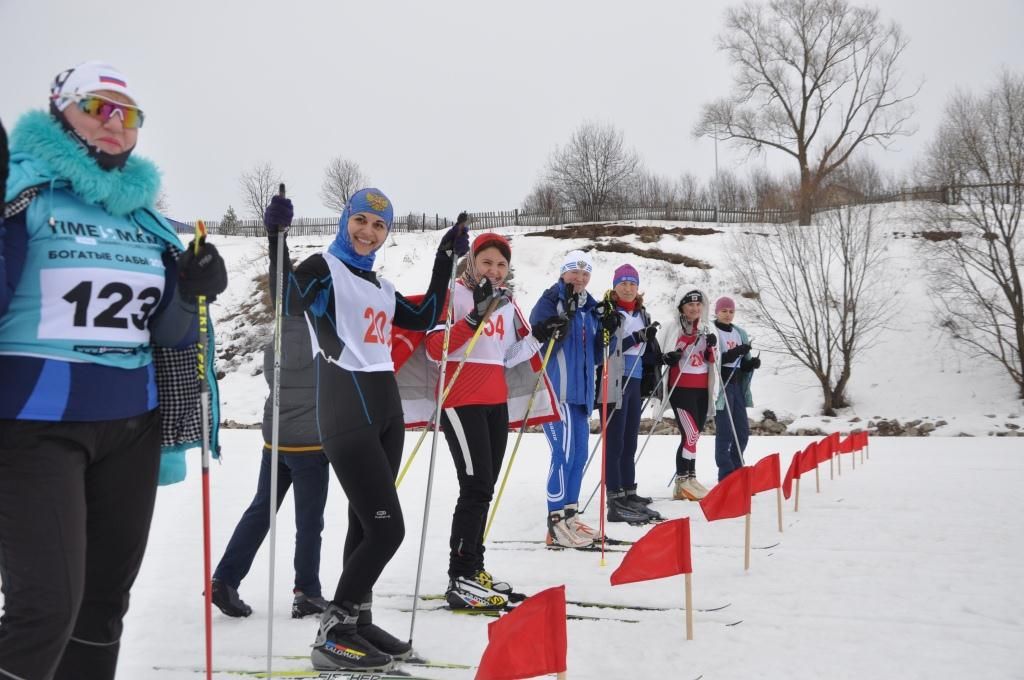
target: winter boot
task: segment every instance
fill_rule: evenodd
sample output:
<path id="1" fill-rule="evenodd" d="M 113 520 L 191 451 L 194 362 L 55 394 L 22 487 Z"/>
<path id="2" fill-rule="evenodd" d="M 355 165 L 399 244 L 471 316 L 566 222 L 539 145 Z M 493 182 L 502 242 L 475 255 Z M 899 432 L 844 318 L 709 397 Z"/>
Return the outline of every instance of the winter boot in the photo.
<path id="1" fill-rule="evenodd" d="M 509 602 L 508 596 L 495 590 L 491 586 L 492 580 L 485 576 L 482 570 L 470 576 L 451 576 L 445 596 L 446 601 L 451 609 L 487 609 L 492 610 L 505 608 Z"/>
<path id="2" fill-rule="evenodd" d="M 687 500 L 692 501 L 699 500 L 694 493 L 688 484 L 689 477 L 682 475 L 677 475 L 674 480 L 673 491 L 673 500 Z"/>
<path id="3" fill-rule="evenodd" d="M 599 530 L 593 528 L 583 522 L 575 504 L 570 504 L 565 506 L 564 511 L 566 523 L 575 534 L 585 539 L 589 539 L 594 543 L 599 543 L 602 539 Z"/>
<path id="4" fill-rule="evenodd" d="M 295 590 L 291 614 L 293 619 L 299 619 L 313 614 L 320 615 L 326 610 L 329 604 L 322 596 L 307 596 L 301 591 Z"/>
<path id="5" fill-rule="evenodd" d="M 646 505 L 650 505 L 654 500 L 650 497 L 638 495 L 636 486 L 635 484 L 624 489 L 629 500 L 634 500 Z"/>
<path id="6" fill-rule="evenodd" d="M 311 661 L 314 668 L 321 671 L 352 670 L 361 672 L 389 670 L 394 662 L 391 656 L 380 651 L 357 632 L 359 605 L 345 601 L 340 607 L 331 603 L 321 616 L 319 630 L 311 654 Z"/>
<path id="7" fill-rule="evenodd" d="M 634 497 L 629 495 L 628 491 L 621 500 L 624 504 L 637 512 L 646 515 L 650 521 L 661 521 L 664 519 L 660 513 L 654 510 Z"/>
<path id="8" fill-rule="evenodd" d="M 567 522 L 564 510 L 549 513 L 547 522 L 548 534 L 546 542 L 549 547 L 572 548 L 586 548 L 593 544 L 593 540 L 576 533 Z"/>
<path id="9" fill-rule="evenodd" d="M 623 491 L 610 492 L 608 500 L 607 520 L 610 522 L 626 522 L 633 525 L 647 524 L 651 518 L 645 513 L 639 510 L 627 503 L 625 499 L 625 495 Z"/>
<path id="10" fill-rule="evenodd" d="M 212 579 L 211 590 L 212 603 L 224 614 L 230 617 L 247 617 L 251 615 L 252 611 L 251 607 L 244 602 L 240 597 L 236 589 L 220 580 Z"/>
<path id="11" fill-rule="evenodd" d="M 493 590 L 506 596 L 510 603 L 517 603 L 527 599 L 523 593 L 516 592 L 510 583 L 503 581 L 497 581 L 487 570 L 480 570 L 473 578 L 482 584 L 487 585 Z"/>
<path id="12" fill-rule="evenodd" d="M 691 471 L 689 474 L 689 484 L 699 495 L 698 499 L 702 498 L 708 494 L 709 490 L 705 486 L 698 481 L 696 477 L 695 472 Z"/>
<path id="13" fill-rule="evenodd" d="M 359 612 L 357 624 L 357 633 L 380 651 L 391 656 L 398 661 L 405 660 L 411 656 L 413 650 L 410 644 L 395 637 L 372 622 L 372 594 L 368 599 L 359 605 Z"/>

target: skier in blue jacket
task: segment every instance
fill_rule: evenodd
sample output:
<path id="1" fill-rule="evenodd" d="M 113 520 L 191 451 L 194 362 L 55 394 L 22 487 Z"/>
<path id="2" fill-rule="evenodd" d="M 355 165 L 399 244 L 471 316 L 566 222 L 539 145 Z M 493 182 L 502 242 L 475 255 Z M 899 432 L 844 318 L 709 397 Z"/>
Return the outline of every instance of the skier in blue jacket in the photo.
<path id="1" fill-rule="evenodd" d="M 583 470 L 588 456 L 589 416 L 595 400 L 595 370 L 604 349 L 602 328 L 614 333 L 622 318 L 613 310 L 601 316 L 597 302 L 586 290 L 593 268 L 589 254 L 574 249 L 567 254 L 561 267 L 559 281 L 543 293 L 529 316 L 534 335 L 542 344 L 555 342 L 546 370 L 558 401 L 561 420 L 543 425 L 552 452 L 547 485 L 548 520 L 547 544 L 560 547 L 585 548 L 599 538 L 597 532 L 580 521 L 577 512 Z"/>

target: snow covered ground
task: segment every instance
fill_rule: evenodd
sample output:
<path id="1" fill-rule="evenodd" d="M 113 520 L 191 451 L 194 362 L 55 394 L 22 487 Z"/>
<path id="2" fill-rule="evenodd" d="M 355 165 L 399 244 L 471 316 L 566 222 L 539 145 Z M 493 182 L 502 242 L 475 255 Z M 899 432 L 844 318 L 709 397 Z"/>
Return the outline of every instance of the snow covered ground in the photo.
<path id="1" fill-rule="evenodd" d="M 774 494 L 761 494 L 754 500 L 753 545 L 780 544 L 773 548 L 753 551 L 751 571 L 743 573 L 743 519 L 707 523 L 696 504 L 666 500 L 676 438 L 657 435 L 639 465 L 640 490 L 659 498 L 654 507 L 669 517 L 691 516 L 696 608 L 728 607 L 716 613 L 696 613 L 694 641 L 685 641 L 683 611 L 648 612 L 570 608 L 568 612 L 638 621 L 568 621 L 568 678 L 835 678 L 1024 678 L 1024 597 L 1019 584 L 1024 553 L 1024 519 L 1015 502 L 1024 479 L 1024 458 L 1016 439 L 873 438 L 868 462 L 852 470 L 847 456 L 842 475 L 831 482 L 825 465 L 820 496 L 814 493 L 813 474 L 804 477 L 799 514 L 786 503 L 783 535 L 777 532 Z M 155 666 L 199 669 L 203 666 L 201 496 L 195 455 L 187 482 L 160 490 L 150 544 L 128 615 L 118 679 L 192 680 L 197 674 L 186 670 L 154 670 Z M 608 578 L 623 556 L 612 552 L 602 568 L 597 554 L 556 552 L 492 542 L 486 557 L 489 570 L 527 592 L 565 583 L 568 599 L 682 607 L 683 577 L 611 587 Z M 408 538 L 378 583 L 375 619 L 401 637 L 407 636 L 420 533 L 428 456 L 420 455 L 401 490 Z M 526 435 L 493 530 L 492 541 L 542 539 L 544 531 L 544 483 L 548 454 L 542 435 Z M 257 431 L 225 431 L 223 463 L 212 467 L 214 561 L 218 557 L 255 487 L 260 441 Z M 215 665 L 220 668 L 266 668 L 268 555 L 265 544 L 240 592 L 256 610 L 249 619 L 214 618 Z M 476 664 L 486 644 L 486 619 L 420 610 L 414 640 L 421 654 L 442 661 Z M 280 511 L 274 607 L 275 655 L 306 655 L 315 634 L 315 621 L 289 619 L 293 510 L 290 496 Z M 430 511 L 422 593 L 441 593 L 446 583 L 447 533 L 458 484 L 443 437 L 438 448 L 436 486 Z M 327 511 L 321 576 L 328 593 L 338 577 L 346 518 L 343 493 L 333 481 Z M 752 438 L 747 463 L 781 449 L 783 467 L 807 437 Z M 713 441 L 707 437 L 698 448 L 698 475 L 709 486 L 714 479 Z M 421 674 L 441 679 L 473 678 L 474 670 L 426 670 Z M 636 539 L 644 529 L 612 525 L 611 536 Z M 275 670 L 303 667 L 302 660 L 277 659 Z M 591 470 L 584 484 L 585 495 L 595 485 L 597 469 Z"/>
<path id="2" fill-rule="evenodd" d="M 935 312 L 927 291 L 917 239 L 910 238 L 912 205 L 892 204 L 879 207 L 891 259 L 886 275 L 893 296 L 876 302 L 896 309 L 894 319 L 856 363 L 848 391 L 853 404 L 838 419 L 820 418 L 821 391 L 810 373 L 777 354 L 762 352 L 763 368 L 757 372 L 753 388 L 755 404 L 750 417 L 759 419 L 763 409 L 772 409 L 779 418 L 796 419 L 789 429 L 848 429 L 850 419 L 898 418 L 902 421 L 922 419 L 939 425 L 933 435 L 967 435 L 1006 434 L 1024 427 L 1024 414 L 1011 380 L 995 365 L 972 358 L 935 327 Z M 730 241 L 735 232 L 756 230 L 759 225 L 721 225 L 722 233 L 678 239 L 670 235 L 649 244 L 635 236 L 598 238 L 599 242 L 620 241 L 639 248 L 655 248 L 700 259 L 713 266 L 705 271 L 629 254 L 593 251 L 594 272 L 589 291 L 599 298 L 610 285 L 614 268 L 627 261 L 639 269 L 642 292 L 654 319 L 667 323 L 681 294 L 695 285 L 705 290 L 712 302 L 721 295 L 731 295 L 738 304 L 736 322 L 745 327 L 754 339 L 754 349 L 767 345 L 769 333 L 752 322 L 747 301 L 740 297 L 730 272 Z M 545 289 L 554 283 L 565 252 L 592 243 L 584 239 L 559 239 L 526 235 L 538 229 L 520 228 L 501 230 L 512 238 L 514 281 L 517 299 L 527 313 Z M 227 318 L 258 297 L 253 278 L 266 271 L 266 241 L 241 237 L 215 237 L 230 265 L 231 286 L 212 308 L 215 320 Z M 440 234 L 427 232 L 423 234 L 395 234 L 378 256 L 378 268 L 405 293 L 422 292 L 429 278 L 429 270 Z M 261 422 L 265 388 L 262 376 L 253 378 L 262 368 L 262 354 L 253 353 L 218 362 L 227 375 L 221 382 L 224 416 L 242 424 Z M 226 347 L 255 336 L 268 337 L 269 325 L 254 327 L 249 316 L 236 316 L 218 324 L 219 344 Z M 290 244 L 295 257 L 304 257 L 323 248 L 329 237 L 295 237 Z M 630 224 L 666 227 L 710 227 L 704 223 L 638 222 Z"/>

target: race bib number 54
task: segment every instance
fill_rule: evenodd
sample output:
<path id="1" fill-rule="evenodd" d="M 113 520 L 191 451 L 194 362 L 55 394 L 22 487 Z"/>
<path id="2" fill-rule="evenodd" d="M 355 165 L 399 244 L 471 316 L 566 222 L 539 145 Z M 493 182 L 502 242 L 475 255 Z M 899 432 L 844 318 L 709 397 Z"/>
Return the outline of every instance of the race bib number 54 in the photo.
<path id="1" fill-rule="evenodd" d="M 99 268 L 52 268 L 41 270 L 41 292 L 42 302 L 38 332 L 39 339 L 56 339 L 76 341 L 95 341 L 143 344 L 149 341 L 148 321 L 161 299 L 164 283 L 164 275 Z"/>

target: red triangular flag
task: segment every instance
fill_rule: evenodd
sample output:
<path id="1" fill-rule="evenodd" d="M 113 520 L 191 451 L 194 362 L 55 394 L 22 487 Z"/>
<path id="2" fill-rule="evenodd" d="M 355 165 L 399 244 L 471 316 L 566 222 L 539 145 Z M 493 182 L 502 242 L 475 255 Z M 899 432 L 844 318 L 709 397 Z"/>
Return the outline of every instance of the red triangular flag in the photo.
<path id="1" fill-rule="evenodd" d="M 614 585 L 663 578 L 679 574 L 692 573 L 689 518 L 683 518 L 657 524 L 630 548 L 619 567 L 611 574 L 610 583 Z"/>
<path id="2" fill-rule="evenodd" d="M 780 485 L 780 453 L 773 453 L 757 462 L 752 468 L 751 479 L 751 493 L 753 494 L 778 488 Z"/>
<path id="3" fill-rule="evenodd" d="M 817 467 L 818 461 L 818 452 L 821 442 L 812 442 L 799 456 L 799 460 L 797 469 L 799 475 L 812 471 Z"/>
<path id="4" fill-rule="evenodd" d="M 743 467 L 728 475 L 724 480 L 720 482 L 700 501 L 700 505 L 708 521 L 739 517 L 745 515 L 750 512 L 751 502 L 751 467 Z"/>
<path id="5" fill-rule="evenodd" d="M 827 438 L 808 446 L 808 452 L 813 446 L 814 450 L 814 457 L 815 465 L 829 461 L 832 457 L 834 452 L 831 446 L 831 441 Z"/>
<path id="6" fill-rule="evenodd" d="M 802 452 L 798 452 L 793 455 L 782 484 L 784 497 L 788 500 L 791 497 L 793 480 L 800 477 L 800 473 L 798 469 Z"/>
<path id="7" fill-rule="evenodd" d="M 488 625 L 488 645 L 481 658 L 474 680 L 516 680 L 549 674 L 565 672 L 567 648 L 565 586 L 558 586 L 543 591 L 525 600 L 512 611 Z"/>

